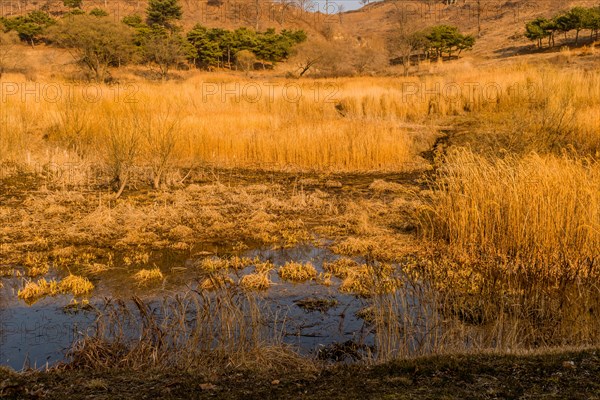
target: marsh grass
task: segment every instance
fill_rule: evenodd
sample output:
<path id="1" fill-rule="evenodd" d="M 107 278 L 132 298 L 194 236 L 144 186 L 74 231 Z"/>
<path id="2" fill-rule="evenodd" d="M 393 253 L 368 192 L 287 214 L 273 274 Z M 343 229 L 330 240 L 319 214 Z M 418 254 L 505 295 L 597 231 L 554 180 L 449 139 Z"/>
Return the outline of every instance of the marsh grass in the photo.
<path id="1" fill-rule="evenodd" d="M 597 262 L 600 245 L 600 190 L 598 113 L 600 109 L 600 75 L 597 71 L 563 70 L 548 66 L 509 64 L 496 67 L 456 69 L 417 78 L 365 78 L 336 80 L 334 102 L 316 100 L 309 86 L 326 82 L 303 80 L 304 96 L 292 103 L 279 94 L 286 81 L 276 82 L 275 96 L 252 101 L 224 96 L 225 86 L 207 98 L 202 98 L 203 77 L 161 85 L 141 84 L 136 104 L 124 105 L 107 96 L 91 107 L 77 90 L 73 102 L 25 104 L 11 97 L 0 110 L 0 162 L 18 166 L 15 171 L 37 171 L 53 187 L 105 187 L 109 181 L 119 195 L 127 188 L 180 186 L 202 166 L 280 171 L 318 171 L 327 193 L 293 188 L 290 195 L 279 185 L 248 185 L 238 189 L 219 182 L 168 192 L 154 191 L 152 201 L 141 205 L 132 198 L 91 201 L 67 230 L 58 223 L 87 198 L 71 192 L 23 201 L 23 215 L 0 214 L 6 222 L 20 220 L 40 252 L 51 249 L 53 236 L 68 235 L 69 243 L 116 243 L 121 248 L 160 246 L 189 250 L 194 240 L 294 244 L 311 240 L 302 218 L 325 221 L 336 240 L 330 249 L 341 255 L 365 257 L 364 265 L 345 258 L 325 264 L 322 276 L 303 264 L 293 263 L 277 270 L 283 279 L 330 281 L 332 275 L 342 280 L 340 291 L 362 297 L 371 304 L 370 318 L 377 343 L 374 358 L 381 360 L 418 355 L 487 350 L 510 351 L 551 346 L 599 344 L 600 326 L 594 314 L 600 305 Z M 71 353 L 73 366 L 146 368 L 171 366 L 209 371 L 225 368 L 286 368 L 300 360 L 281 345 L 280 332 L 265 330 L 255 292 L 270 288 L 273 263 L 258 260 L 206 258 L 197 264 L 202 274 L 199 293 L 174 298 L 152 305 L 136 299 L 133 306 L 109 300 L 93 334 L 78 342 Z M 408 171 L 428 169 L 418 153 L 430 148 L 444 124 L 465 121 L 452 143 L 459 144 L 434 158 L 435 173 L 420 196 L 390 181 L 376 180 L 367 187 L 371 199 L 342 201 L 330 195 L 349 189 L 329 172 Z M 66 278 L 62 281 L 32 280 L 18 294 L 28 301 L 64 291 L 86 293 L 88 283 Z M 428 249 L 416 262 L 404 263 L 400 256 L 416 249 L 415 241 L 405 240 L 389 217 L 392 209 L 412 214 L 420 239 Z M 123 260 L 126 266 L 144 267 L 150 260 L 142 250 Z M 394 206 L 387 197 L 418 196 L 410 207 Z M 235 282 L 228 274 L 251 265 L 256 269 Z M 44 271 L 34 259 L 28 269 L 33 276 Z M 477 89 L 472 83 L 494 89 L 490 98 Z M 461 87 L 458 96 L 444 95 L 444 89 Z M 80 168 L 65 174 L 73 162 Z"/>
<path id="2" fill-rule="evenodd" d="M 65 101 L 49 102 L 44 98 L 25 107 L 18 96 L 9 96 L 0 115 L 0 159 L 59 168 L 67 162 L 80 168 L 55 171 L 57 183 L 76 184 L 86 182 L 78 174 L 113 179 L 118 189 L 139 180 L 155 188 L 180 182 L 186 171 L 200 164 L 231 168 L 256 168 L 273 170 L 364 171 L 406 171 L 427 168 L 419 157 L 437 138 L 436 125 L 450 117 L 475 115 L 478 120 L 502 121 L 504 128 L 481 136 L 484 142 L 500 140 L 503 147 L 544 147 L 553 151 L 570 144 L 585 154 L 595 154 L 599 146 L 596 118 L 600 101 L 600 76 L 595 72 L 537 67 L 525 63 L 479 69 L 457 68 L 421 78 L 365 78 L 293 82 L 300 96 L 291 100 L 286 94 L 291 84 L 287 81 L 248 81 L 238 77 L 236 82 L 217 80 L 208 95 L 204 75 L 194 76 L 184 83 L 135 84 L 135 101 L 117 96 L 111 88 L 102 86 L 102 96 L 94 103 L 87 102 L 84 88 L 63 88 L 71 94 Z M 260 90 L 261 96 L 248 96 L 248 89 Z M 385 189 L 379 184 L 378 190 L 398 190 L 388 185 Z M 512 127 L 509 121 L 524 121 Z"/>
<path id="3" fill-rule="evenodd" d="M 378 357 L 391 358 L 413 354 L 487 350 L 512 351 L 567 345 L 596 345 L 600 326 L 594 314 L 599 304 L 598 271 L 596 267 L 600 240 L 600 176 L 597 161 L 567 153 L 562 155 L 508 154 L 501 158 L 478 154 L 468 148 L 454 148 L 449 150 L 435 176 L 433 193 L 428 194 L 426 205 L 415 210 L 420 219 L 419 233 L 432 244 L 429 255 L 419 261 L 403 264 L 403 284 L 397 291 L 372 294 L 375 312 L 374 324 L 378 343 Z"/>
<path id="4" fill-rule="evenodd" d="M 217 271 L 223 270 L 227 270 L 230 266 L 227 260 L 219 257 L 208 257 L 201 260 L 198 264 L 198 269 L 206 273 L 213 273 Z"/>
<path id="5" fill-rule="evenodd" d="M 284 280 L 295 282 L 304 282 L 309 280 L 313 280 L 317 278 L 317 271 L 313 265 L 309 262 L 302 263 L 291 261 L 278 268 L 278 275 Z"/>
<path id="6" fill-rule="evenodd" d="M 342 281 L 338 291 L 345 293 L 351 293 L 361 297 L 370 297 L 377 294 L 393 292 L 402 285 L 402 281 L 398 275 L 397 269 L 394 265 L 376 262 L 361 265 L 347 270 L 345 277 Z"/>
<path id="7" fill-rule="evenodd" d="M 273 285 L 270 275 L 271 270 L 266 270 L 258 271 L 244 275 L 239 282 L 240 287 L 246 290 L 252 290 L 261 291 L 266 290 Z"/>
<path id="8" fill-rule="evenodd" d="M 403 284 L 390 291 L 373 290 L 368 298 L 368 314 L 361 314 L 372 328 L 375 340 L 375 347 L 369 361 L 377 363 L 393 359 L 401 359 L 424 355 L 437 355 L 463 353 L 478 353 L 484 351 L 519 353 L 535 349 L 549 349 L 564 346 L 597 346 L 600 326 L 593 313 L 600 301 L 598 286 L 588 283 L 575 283 L 558 290 L 531 283 L 526 284 L 514 277 L 493 281 L 487 278 L 476 293 L 466 293 L 463 279 L 458 279 L 452 271 L 459 268 L 468 273 L 467 282 L 475 274 L 472 263 L 460 264 L 443 253 L 435 253 L 428 263 L 420 264 L 421 278 L 403 276 Z"/>
<path id="9" fill-rule="evenodd" d="M 22 289 L 18 290 L 18 297 L 30 304 L 34 303 L 41 298 L 47 296 L 55 296 L 61 294 L 71 294 L 75 296 L 80 296 L 88 294 L 94 289 L 94 285 L 86 278 L 71 274 L 59 281 L 53 279 L 49 280 L 41 278 L 36 281 L 27 281 Z"/>
<path id="10" fill-rule="evenodd" d="M 218 269 L 207 271 L 202 274 L 200 285 L 200 288 L 205 291 L 215 291 L 224 289 L 234 284 L 234 281 L 231 277 L 227 268 Z"/>
<path id="11" fill-rule="evenodd" d="M 253 258 L 245 257 L 233 256 L 228 259 L 228 261 L 229 267 L 235 270 L 241 270 L 249 266 L 254 265 L 260 263 L 260 259 L 257 257 Z"/>
<path id="12" fill-rule="evenodd" d="M 70 367 L 99 369 L 115 367 L 139 370 L 175 367 L 209 377 L 237 370 L 252 370 L 257 372 L 310 370 L 314 368 L 311 363 L 295 354 L 282 344 L 278 328 L 266 325 L 259 299 L 253 294 L 228 287 L 211 294 L 203 291 L 167 298 L 158 303 L 148 303 L 133 297 L 133 303 L 108 299 L 101 309 L 93 331 L 78 340 L 70 351 Z"/>
<path id="13" fill-rule="evenodd" d="M 212 96 L 203 96 L 203 78 L 197 78 L 182 84 L 172 82 L 164 85 L 136 84 L 135 102 L 117 96 L 111 88 L 103 86 L 97 90 L 103 94 L 92 104 L 82 88 L 64 87 L 71 95 L 63 101 L 51 102 L 42 97 L 40 101 L 27 107 L 16 97 L 4 102 L 0 120 L 0 161 L 10 160 L 37 166 L 53 166 L 58 183 L 69 185 L 87 182 L 76 177 L 74 168 L 64 169 L 65 162 L 83 168 L 80 172 L 89 176 L 91 183 L 101 175 L 115 184 L 115 191 L 144 180 L 154 189 L 175 183 L 183 178 L 177 171 L 196 167 L 200 164 L 231 168 L 255 168 L 277 170 L 381 170 L 413 168 L 414 157 L 419 150 L 409 132 L 387 117 L 370 120 L 340 118 L 332 103 L 314 94 L 309 83 L 301 83 L 299 100 L 290 101 L 283 93 L 288 83 L 284 81 L 275 82 L 273 87 L 270 82 L 241 81 L 234 84 L 240 94 L 248 86 L 261 86 L 263 95 L 257 101 L 241 96 L 227 94 L 231 89 L 226 83 L 217 84 L 219 91 Z"/>
<path id="14" fill-rule="evenodd" d="M 323 262 L 323 269 L 327 272 L 338 278 L 343 279 L 348 276 L 352 269 L 359 267 L 359 264 L 355 261 L 351 259 L 342 257 L 330 262 Z"/>
<path id="15" fill-rule="evenodd" d="M 600 243 L 600 168 L 595 160 L 570 156 L 541 156 L 533 154 L 524 157 L 507 155 L 504 159 L 487 159 L 467 149 L 457 149 L 449 153 L 436 181 L 437 190 L 429 212 L 425 211 L 422 216 L 421 233 L 434 240 L 443 239 L 454 249 L 470 256 L 486 259 L 497 258 L 504 273 L 526 274 L 558 286 L 562 280 L 590 279 L 598 276 L 596 265 Z"/>
<path id="16" fill-rule="evenodd" d="M 160 281 L 164 279 L 164 275 L 158 267 L 150 269 L 142 269 L 137 272 L 133 275 L 133 279 L 140 285 L 146 285 Z"/>

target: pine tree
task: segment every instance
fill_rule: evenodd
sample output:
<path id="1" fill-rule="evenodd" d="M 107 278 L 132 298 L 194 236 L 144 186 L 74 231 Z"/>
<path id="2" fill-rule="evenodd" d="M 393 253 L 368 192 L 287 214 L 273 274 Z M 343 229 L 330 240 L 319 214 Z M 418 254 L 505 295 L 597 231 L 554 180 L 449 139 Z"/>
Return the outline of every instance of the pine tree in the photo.
<path id="1" fill-rule="evenodd" d="M 170 29 L 174 27 L 173 21 L 181 19 L 182 13 L 182 9 L 177 0 L 150 0 L 147 9 L 147 21 L 148 25 L 159 25 Z"/>

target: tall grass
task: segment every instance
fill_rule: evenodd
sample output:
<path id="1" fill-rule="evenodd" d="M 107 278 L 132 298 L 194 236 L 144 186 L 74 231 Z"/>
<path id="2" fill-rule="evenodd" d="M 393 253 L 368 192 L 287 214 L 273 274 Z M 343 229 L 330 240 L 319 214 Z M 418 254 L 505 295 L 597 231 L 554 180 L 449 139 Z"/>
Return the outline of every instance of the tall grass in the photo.
<path id="1" fill-rule="evenodd" d="M 153 185 L 158 186 L 169 169 L 202 165 L 245 168 L 348 171 L 369 170 L 414 169 L 413 161 L 419 149 L 408 131 L 389 119 L 377 118 L 367 121 L 341 116 L 326 93 L 321 94 L 308 83 L 290 86 L 286 81 L 257 83 L 249 81 L 215 83 L 217 91 L 209 96 L 204 94 L 206 82 L 192 80 L 184 83 L 150 84 L 133 85 L 136 94 L 116 96 L 117 89 L 101 85 L 93 89 L 102 95 L 90 102 L 89 87 L 61 83 L 62 92 L 70 95 L 55 102 L 41 95 L 37 100 L 15 94 L 3 104 L 1 160 L 14 159 L 23 160 L 25 148 L 29 149 L 31 161 L 39 164 L 78 161 L 99 163 L 116 176 L 131 166 L 147 168 Z M 255 98 L 249 91 L 258 86 L 262 94 Z M 24 82 L 19 90 L 34 90 Z"/>
<path id="2" fill-rule="evenodd" d="M 77 340 L 69 351 L 71 368 L 113 368 L 144 369 L 177 368 L 188 370 L 207 376 L 243 369 L 265 372 L 270 371 L 295 371 L 313 368 L 310 364 L 282 344 L 277 325 L 269 327 L 262 312 L 259 299 L 252 293 L 224 287 L 210 295 L 205 292 L 189 293 L 166 298 L 159 302 L 145 301 L 139 298 L 133 298 L 132 302 L 110 299 L 101 307 L 94 329 Z"/>
<path id="3" fill-rule="evenodd" d="M 596 114 L 600 106 L 600 74 L 595 72 L 565 71 L 522 64 L 477 70 L 466 67 L 417 78 L 366 78 L 290 81 L 275 79 L 271 81 L 200 75 L 183 82 L 137 83 L 117 87 L 100 86 L 92 88 L 63 83 L 62 97 L 57 102 L 46 96 L 21 96 L 33 83 L 22 82 L 18 94 L 8 96 L 3 106 L 2 127 L 2 159 L 23 157 L 22 152 L 27 146 L 35 162 L 63 162 L 68 158 L 104 163 L 119 137 L 136 137 L 135 157 L 131 157 L 134 165 L 148 168 L 149 181 L 156 187 L 169 169 L 203 164 L 224 167 L 334 171 L 409 170 L 423 167 L 417 155 L 429 147 L 435 138 L 436 124 L 448 124 L 448 117 L 473 115 L 494 125 L 493 133 L 507 131 L 502 145 L 536 143 L 553 151 L 569 144 L 585 154 L 595 154 L 599 144 Z M 90 94 L 101 93 L 98 98 L 90 98 Z M 43 93 L 43 82 L 37 90 Z"/>
<path id="4" fill-rule="evenodd" d="M 380 359 L 427 354 L 488 350 L 515 351 L 551 346 L 598 345 L 600 325 L 595 315 L 600 303 L 598 258 L 600 246 L 600 166 L 593 155 L 582 158 L 575 149 L 558 146 L 558 151 L 551 151 L 546 142 L 537 146 L 545 154 L 493 153 L 478 153 L 467 147 L 451 147 L 443 157 L 432 181 L 432 190 L 423 198 L 425 205 L 416 211 L 420 221 L 419 234 L 432 243 L 428 257 L 402 265 L 404 285 L 391 292 L 373 295 L 375 331 Z M 567 104 L 575 104 L 574 95 Z"/>
<path id="5" fill-rule="evenodd" d="M 437 172 L 425 206 L 417 211 L 420 219 L 419 233 L 434 244 L 428 258 L 403 266 L 410 278 L 402 289 L 378 299 L 381 338 L 386 354 L 411 354 L 416 352 L 399 340 L 404 332 L 414 332 L 408 336 L 413 339 L 425 334 L 418 343 L 428 343 L 427 351 L 513 350 L 562 345 L 596 345 L 600 327 L 595 314 L 600 301 L 598 258 L 600 245 L 600 166 L 597 161 L 565 152 L 561 155 L 507 154 L 503 157 L 477 154 L 468 148 L 459 147 L 448 150 Z M 418 321 L 428 321 L 427 326 Z"/>
<path id="6" fill-rule="evenodd" d="M 474 353 L 483 351 L 518 352 L 533 349 L 567 346 L 599 346 L 600 323 L 594 313 L 600 304 L 600 291 L 592 281 L 575 282 L 558 289 L 535 283 L 534 278 L 529 282 L 515 279 L 514 273 L 504 277 L 485 275 L 473 264 L 460 263 L 450 257 L 437 253 L 428 261 L 419 265 L 418 270 L 424 274 L 419 279 L 406 279 L 403 286 L 390 293 L 379 293 L 371 299 L 376 350 L 374 361 L 379 362 L 397 358 L 458 353 Z"/>
<path id="7" fill-rule="evenodd" d="M 591 159 L 551 155 L 541 156 L 533 154 L 524 157 L 509 155 L 502 159 L 487 159 L 467 149 L 456 149 L 449 153 L 439 173 L 436 192 L 429 218 L 422 225 L 423 233 L 428 237 L 445 240 L 451 246 L 473 256 L 506 257 L 521 261 L 524 268 L 546 278 L 559 277 L 567 273 L 596 277 L 598 273 L 596 265 L 600 243 L 600 165 Z"/>

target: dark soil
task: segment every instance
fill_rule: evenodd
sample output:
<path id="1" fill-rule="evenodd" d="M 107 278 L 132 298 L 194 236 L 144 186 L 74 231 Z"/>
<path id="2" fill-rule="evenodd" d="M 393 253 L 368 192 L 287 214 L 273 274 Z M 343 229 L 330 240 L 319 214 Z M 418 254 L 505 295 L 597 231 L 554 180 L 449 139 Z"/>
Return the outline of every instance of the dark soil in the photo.
<path id="1" fill-rule="evenodd" d="M 466 355 L 431 357 L 413 360 L 397 361 L 370 367 L 360 365 L 327 367 L 318 373 L 294 374 L 281 373 L 268 376 L 242 372 L 208 380 L 195 373 L 174 371 L 138 371 L 116 370 L 100 371 L 57 369 L 46 372 L 33 372 L 13 373 L 0 368 L 0 398 L 13 399 L 201 399 L 207 398 L 226 399 L 412 399 L 583 399 L 600 398 L 600 350 L 584 350 L 520 356 L 508 355 Z"/>

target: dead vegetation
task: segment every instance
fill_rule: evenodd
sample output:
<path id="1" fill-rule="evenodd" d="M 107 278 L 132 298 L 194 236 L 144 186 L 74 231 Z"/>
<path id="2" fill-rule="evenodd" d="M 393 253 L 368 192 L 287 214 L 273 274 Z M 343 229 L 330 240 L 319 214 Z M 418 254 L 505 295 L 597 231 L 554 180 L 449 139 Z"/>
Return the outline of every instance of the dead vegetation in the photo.
<path id="1" fill-rule="evenodd" d="M 137 272 L 133 277 L 140 285 L 145 285 L 149 284 L 153 282 L 160 281 L 164 279 L 164 275 L 158 267 L 151 269 L 142 269 Z"/>
<path id="2" fill-rule="evenodd" d="M 282 266 L 278 270 L 278 274 L 282 279 L 287 280 L 294 282 L 302 282 L 315 279 L 317 276 L 317 272 L 313 265 L 309 262 L 304 263 L 300 263 L 291 261 Z"/>
<path id="3" fill-rule="evenodd" d="M 94 289 L 94 286 L 87 278 L 74 275 L 69 275 L 58 282 L 54 279 L 48 280 L 41 278 L 36 281 L 27 281 L 23 287 L 23 288 L 18 291 L 18 297 L 22 299 L 28 303 L 32 303 L 45 296 L 55 296 L 59 294 L 71 294 L 74 296 L 80 296 L 88 294 Z"/>
<path id="4" fill-rule="evenodd" d="M 46 276 L 52 269 L 77 273 L 61 281 L 40 279 L 28 283 L 18 295 L 27 301 L 58 293 L 86 294 L 91 288 L 75 278 L 98 277 L 115 266 L 114 259 L 76 252 L 83 246 L 112 247 L 127 254 L 122 261 L 136 281 L 157 284 L 165 278 L 159 269 L 152 269 L 151 252 L 167 249 L 189 255 L 190 265 L 178 266 L 198 280 L 197 294 L 166 299 L 158 306 L 136 300 L 134 309 L 116 300 L 107 304 L 94 333 L 78 342 L 71 354 L 73 368 L 176 368 L 209 374 L 221 370 L 252 369 L 287 370 L 297 363 L 304 369 L 314 365 L 281 344 L 281 330 L 265 330 L 261 304 L 254 296 L 272 287 L 274 273 L 285 281 L 334 286 L 345 296 L 357 296 L 367 304 L 362 316 L 376 344 L 372 347 L 351 341 L 334 344 L 325 353 L 343 360 L 345 350 L 372 363 L 416 356 L 483 351 L 509 352 L 556 346 L 598 345 L 600 325 L 594 315 L 600 301 L 597 285 L 600 218 L 597 115 L 600 85 L 598 73 L 516 64 L 500 67 L 451 69 L 420 78 L 339 80 L 339 96 L 334 104 L 315 102 L 304 97 L 294 104 L 277 98 L 275 102 L 194 102 L 193 90 L 202 82 L 169 83 L 165 103 L 181 105 L 182 114 L 161 115 L 164 130 L 149 131 L 156 111 L 166 104 L 153 100 L 158 89 L 150 85 L 139 92 L 146 103 L 123 111 L 105 101 L 96 109 L 61 109 L 62 105 L 31 106 L 35 121 L 13 102 L 2 112 L 2 163 L 15 166 L 3 176 L 2 184 L 12 188 L 9 196 L 0 193 L 0 251 L 7 275 L 22 273 L 30 278 Z M 295 259 L 285 263 L 243 256 L 241 249 L 261 247 L 292 248 L 302 244 L 327 247 L 337 255 L 321 264 Z M 73 136 L 82 114 L 101 127 L 97 137 Z M 159 165 L 154 162 L 167 130 L 178 141 Z M 49 131 L 49 138 L 34 143 L 28 157 L 27 135 Z M 119 122 L 135 111 L 141 117 L 117 128 L 106 121 L 109 115 Z M 76 159 L 79 163 L 71 181 L 65 181 L 63 165 Z M 457 86 L 463 90 L 452 98 L 430 90 Z M 219 243 L 219 251 L 193 255 L 199 245 Z M 429 154 L 430 170 L 419 153 L 428 149 L 437 137 L 439 146 Z M 322 311 L 333 304 L 308 300 L 302 306 Z M 46 107 L 56 107 L 61 118 L 50 127 Z M 464 89 L 471 82 L 493 89 L 492 98 L 472 86 Z M 110 181 L 120 196 L 111 195 Z M 194 314 L 195 325 L 185 317 Z"/>
<path id="5" fill-rule="evenodd" d="M 108 300 L 101 309 L 93 331 L 88 335 L 82 336 L 70 351 L 69 368 L 99 369 L 124 368 L 136 370 L 175 368 L 188 371 L 207 377 L 231 371 L 249 370 L 266 372 L 273 371 L 310 371 L 314 368 L 312 364 L 295 354 L 282 343 L 277 327 L 269 327 L 265 322 L 260 300 L 251 293 L 223 287 L 214 292 L 189 293 L 165 299 L 157 304 L 151 304 L 134 297 L 132 305 L 116 300 Z M 187 317 L 193 315 L 193 320 Z"/>

